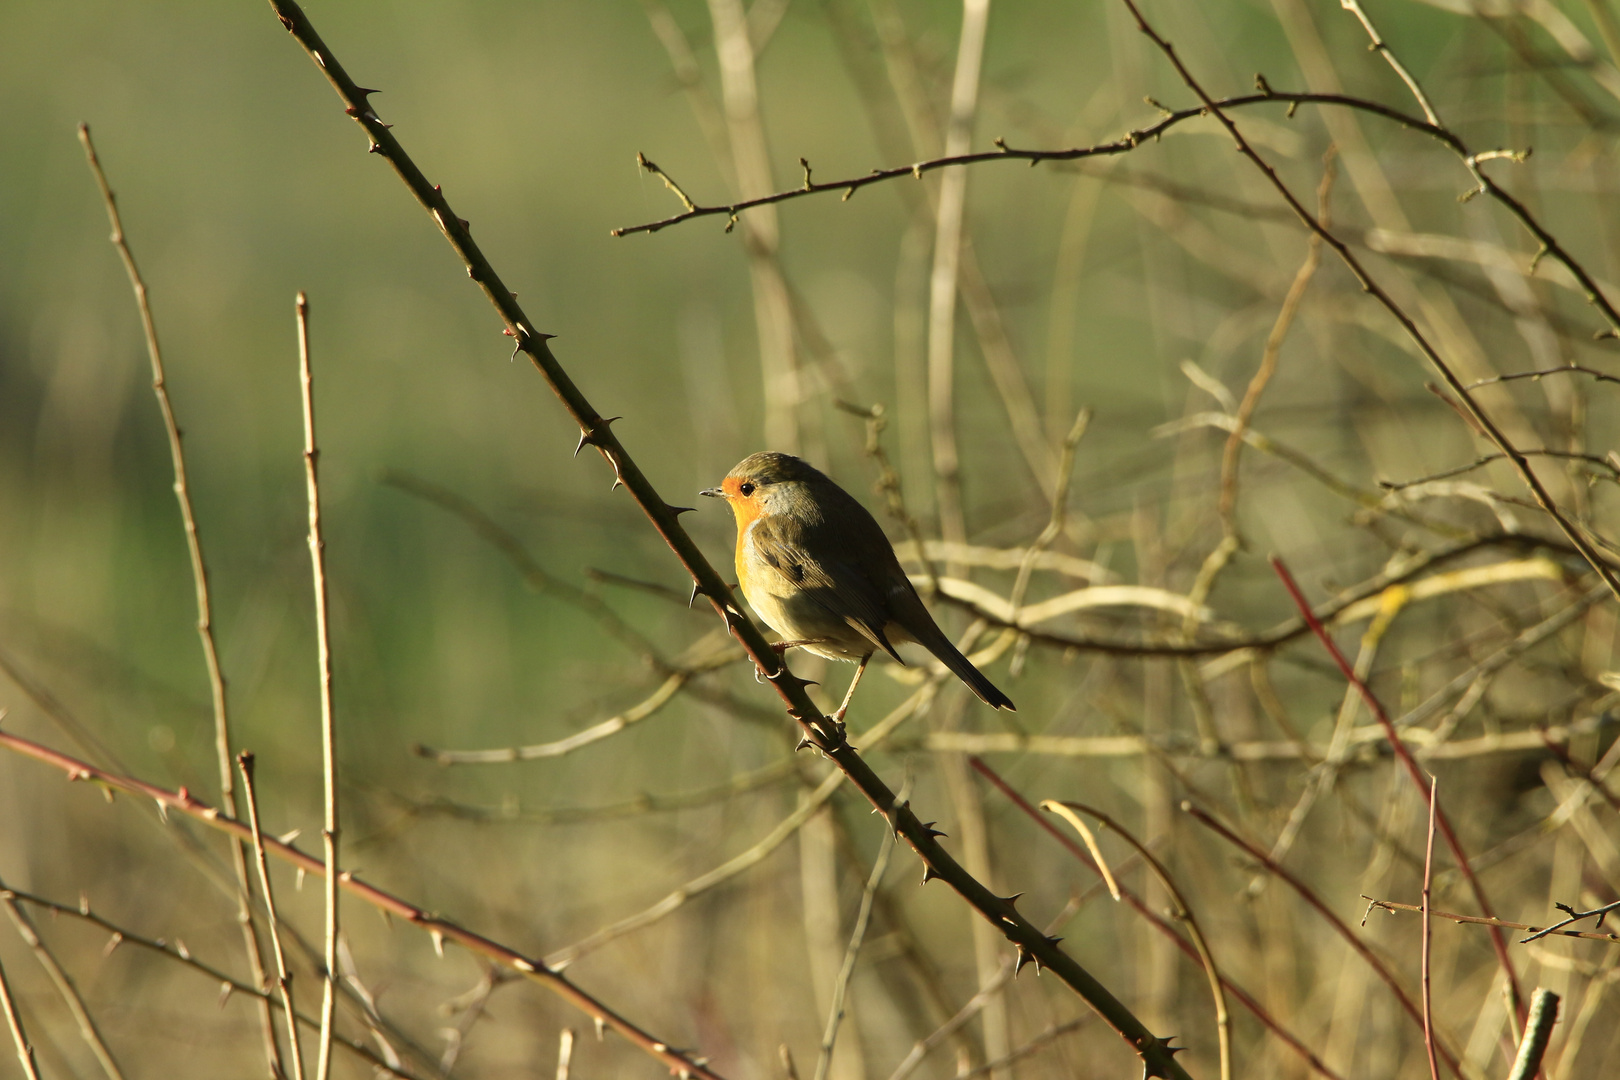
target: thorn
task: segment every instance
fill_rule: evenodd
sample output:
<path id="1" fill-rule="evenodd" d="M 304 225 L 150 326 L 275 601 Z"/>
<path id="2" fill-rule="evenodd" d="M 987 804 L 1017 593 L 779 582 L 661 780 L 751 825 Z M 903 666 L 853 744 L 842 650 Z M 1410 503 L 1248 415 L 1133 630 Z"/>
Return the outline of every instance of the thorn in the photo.
<path id="1" fill-rule="evenodd" d="M 805 749 L 815 748 L 817 744 L 808 736 L 803 736 L 795 746 L 795 752 L 801 751 Z"/>
<path id="2" fill-rule="evenodd" d="M 234 989 L 231 983 L 227 982 L 222 982 L 220 988 L 220 995 L 217 1003 L 219 1008 L 223 1009 L 232 994 Z"/>
<path id="3" fill-rule="evenodd" d="M 615 481 L 613 483 L 610 487 L 610 493 L 623 485 L 622 479 L 621 479 L 616 475 Z"/>
<path id="4" fill-rule="evenodd" d="M 930 821 L 930 822 L 921 823 L 921 827 L 924 834 L 931 838 L 948 836 L 948 834 L 933 827 L 937 822 Z"/>
<path id="5" fill-rule="evenodd" d="M 363 99 L 368 97 L 373 94 L 380 93 L 380 90 L 356 86 L 354 89 L 356 95 Z"/>
<path id="6" fill-rule="evenodd" d="M 690 597 L 688 603 L 689 610 L 692 609 L 696 599 L 701 593 L 701 585 L 696 581 L 694 581 Z"/>
<path id="7" fill-rule="evenodd" d="M 432 940 L 435 952 L 440 959 L 444 958 L 444 937 L 442 932 L 436 928 L 430 930 L 430 936 Z"/>
<path id="8" fill-rule="evenodd" d="M 104 959 L 111 956 L 112 954 L 124 940 L 124 935 L 120 932 L 114 931 L 103 949 L 102 954 Z"/>
<path id="9" fill-rule="evenodd" d="M 1036 962 L 1038 972 L 1039 970 L 1039 965 L 1034 956 L 1025 946 L 1019 945 L 1017 951 L 1017 959 L 1015 969 L 1015 976 L 1021 972 L 1025 966 L 1032 962 Z"/>
<path id="10" fill-rule="evenodd" d="M 599 1016 L 594 1016 L 593 1021 L 597 1040 L 599 1043 L 604 1041 L 605 1033 L 605 1019 Z"/>
<path id="11" fill-rule="evenodd" d="M 1021 892 L 1002 898 L 1004 902 L 1011 906 L 1016 907 L 1017 902 L 1024 894 Z"/>
<path id="12" fill-rule="evenodd" d="M 175 943 L 176 954 L 182 958 L 187 960 L 191 959 L 191 954 L 188 948 L 182 939 L 176 938 Z"/>
<path id="13" fill-rule="evenodd" d="M 932 865 L 925 865 L 925 872 L 921 884 L 926 885 L 929 881 L 940 878 L 941 876 Z"/>
<path id="14" fill-rule="evenodd" d="M 672 514 L 678 518 L 681 514 L 689 512 L 695 512 L 696 508 L 692 507 L 678 506 L 670 505 L 666 504 L 666 509 Z"/>
<path id="15" fill-rule="evenodd" d="M 1046 941 L 1054 947 L 1064 940 L 1064 938 L 1060 936 L 1046 936 Z"/>
<path id="16" fill-rule="evenodd" d="M 88 916 L 90 913 L 90 903 L 88 899 L 87 894 L 81 891 L 79 898 L 79 911 L 81 915 Z"/>

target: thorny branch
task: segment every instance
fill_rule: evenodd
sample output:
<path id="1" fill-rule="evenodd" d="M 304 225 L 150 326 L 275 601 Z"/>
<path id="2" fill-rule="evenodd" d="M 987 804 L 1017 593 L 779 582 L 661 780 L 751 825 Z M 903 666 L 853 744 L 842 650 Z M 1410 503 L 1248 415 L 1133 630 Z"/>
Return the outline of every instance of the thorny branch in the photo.
<path id="1" fill-rule="evenodd" d="M 593 445 L 615 471 L 614 488 L 624 485 L 694 580 L 695 594 L 705 596 L 786 704 L 789 713 L 803 728 L 807 742 L 829 756 L 924 861 L 928 878 L 942 878 L 1023 953 L 1064 981 L 1110 1024 L 1142 1058 L 1146 1077 L 1187 1078 L 1167 1040 L 1156 1036 L 1109 990 L 1017 910 L 1009 899 L 997 896 L 964 869 L 938 841 L 939 832 L 902 803 L 810 699 L 804 681 L 791 674 L 755 624 L 739 609 L 730 589 L 677 520 L 686 509 L 668 505 L 626 450 L 606 418 L 588 401 L 548 348 L 546 334 L 539 332 L 471 236 L 468 225 L 455 214 L 440 188 L 430 183 L 368 102 L 371 91 L 355 84 L 294 0 L 269 0 L 278 18 L 321 69 L 367 137 L 370 151 L 383 156 L 430 214 L 504 322 L 507 332 L 536 367 L 580 429 L 580 445 Z M 676 1068 L 698 1071 L 692 1059 L 649 1041 L 638 1043 Z M 562 976 L 545 971 L 546 982 Z"/>

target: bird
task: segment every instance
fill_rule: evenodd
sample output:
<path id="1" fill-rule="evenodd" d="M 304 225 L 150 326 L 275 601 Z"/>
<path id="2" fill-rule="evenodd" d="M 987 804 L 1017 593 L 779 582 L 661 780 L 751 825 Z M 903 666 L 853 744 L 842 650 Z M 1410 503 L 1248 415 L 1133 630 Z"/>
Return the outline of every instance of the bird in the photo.
<path id="1" fill-rule="evenodd" d="M 880 650 L 904 665 L 894 646 L 911 640 L 926 648 L 989 706 L 1015 712 L 1015 704 L 965 657 L 938 626 L 902 568 L 891 543 L 869 511 L 829 477 L 798 457 L 766 450 L 747 457 L 730 470 L 719 487 L 702 490 L 699 494 L 728 501 L 738 526 L 735 559 L 740 589 L 755 613 L 784 639 L 773 646 L 781 653 L 794 646 L 828 659 L 857 662 L 858 668 L 834 720 L 841 723 L 871 657 Z"/>

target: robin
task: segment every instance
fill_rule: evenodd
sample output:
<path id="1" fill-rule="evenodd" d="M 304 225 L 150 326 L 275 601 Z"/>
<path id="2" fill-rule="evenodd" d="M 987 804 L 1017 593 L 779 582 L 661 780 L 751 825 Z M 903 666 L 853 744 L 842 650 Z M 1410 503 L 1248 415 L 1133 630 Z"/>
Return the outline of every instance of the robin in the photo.
<path id="1" fill-rule="evenodd" d="M 872 515 L 855 499 L 824 474 L 796 456 L 763 451 L 747 457 L 730 471 L 720 486 L 699 493 L 728 500 L 739 530 L 735 558 L 740 588 L 755 612 L 785 639 L 775 646 L 780 652 L 795 646 L 829 659 L 859 662 L 855 676 L 834 719 L 841 721 L 871 657 L 878 648 L 903 665 L 894 645 L 912 640 L 925 647 L 989 706 L 1012 711 L 1016 706 L 957 649 L 933 619 L 902 568 L 891 544 Z"/>

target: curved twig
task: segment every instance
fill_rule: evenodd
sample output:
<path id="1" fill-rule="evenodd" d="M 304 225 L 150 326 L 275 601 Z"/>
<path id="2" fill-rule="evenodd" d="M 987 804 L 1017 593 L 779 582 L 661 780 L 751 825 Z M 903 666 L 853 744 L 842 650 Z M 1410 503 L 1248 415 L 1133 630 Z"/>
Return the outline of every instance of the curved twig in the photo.
<path id="1" fill-rule="evenodd" d="M 1175 904 L 1172 915 L 1186 926 L 1208 981 L 1215 1008 L 1222 1080 L 1229 1080 L 1232 1075 L 1230 1024 L 1224 984 L 1207 941 L 1184 896 L 1167 869 L 1148 847 L 1104 811 L 1082 803 L 1066 800 L 1045 800 L 1040 804 L 1043 809 L 1059 812 L 1073 824 L 1075 820 L 1066 811 L 1078 810 L 1096 818 L 1126 841 L 1143 859 Z"/>

